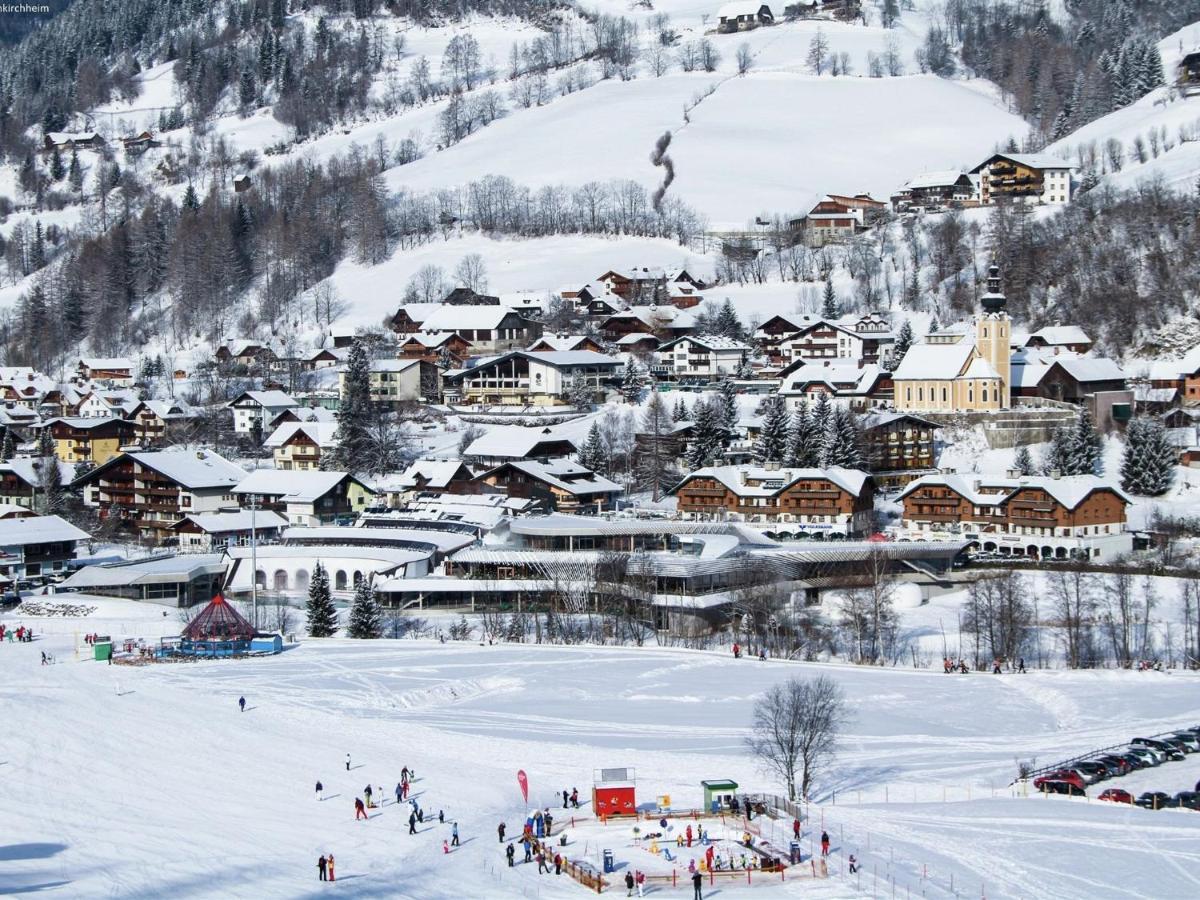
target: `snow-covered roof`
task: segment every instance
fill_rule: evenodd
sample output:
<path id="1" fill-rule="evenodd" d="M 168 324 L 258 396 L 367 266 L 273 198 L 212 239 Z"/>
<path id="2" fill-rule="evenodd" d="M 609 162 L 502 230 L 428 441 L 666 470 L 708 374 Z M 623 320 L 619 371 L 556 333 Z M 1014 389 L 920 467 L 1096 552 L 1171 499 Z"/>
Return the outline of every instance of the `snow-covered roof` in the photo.
<path id="1" fill-rule="evenodd" d="M 436 348 L 440 347 L 452 339 L 458 337 L 457 333 L 453 331 L 422 331 L 401 336 L 401 343 L 413 342 L 428 348 Z"/>
<path id="2" fill-rule="evenodd" d="M 499 305 L 447 305 L 438 307 L 422 321 L 422 331 L 438 331 L 443 330 L 456 331 L 464 329 L 479 330 L 492 330 L 498 328 L 505 317 L 518 314 L 510 307 Z"/>
<path id="3" fill-rule="evenodd" d="M 676 339 L 660 346 L 659 350 L 664 352 L 683 342 L 690 342 L 712 351 L 750 352 L 752 348 L 740 341 L 728 337 L 717 335 L 688 335 Z"/>
<path id="4" fill-rule="evenodd" d="M 465 455 L 487 457 L 519 459 L 526 457 L 539 443 L 567 441 L 578 448 L 578 441 L 549 427 L 511 425 L 493 427 L 473 442 L 466 448 Z"/>
<path id="5" fill-rule="evenodd" d="M 232 492 L 239 494 L 253 494 L 280 498 L 284 502 L 311 503 L 323 497 L 349 476 L 347 472 L 311 470 L 282 470 L 260 469 L 252 472 L 239 482 Z"/>
<path id="6" fill-rule="evenodd" d="M 593 340 L 589 336 L 577 334 L 567 335 L 545 334 L 530 345 L 527 349 L 531 352 L 539 352 L 531 349 L 545 343 L 552 351 L 569 351 L 577 349 L 581 344 Z"/>
<path id="7" fill-rule="evenodd" d="M 0 473 L 10 472 L 28 485 L 40 487 L 41 483 L 40 467 L 42 463 L 41 458 L 23 457 L 16 457 L 5 462 L 0 462 Z M 70 483 L 74 477 L 74 464 L 58 461 L 60 476 L 63 483 Z"/>
<path id="8" fill-rule="evenodd" d="M 1051 154 L 1041 153 L 999 153 L 991 156 L 971 171 L 978 171 L 990 161 L 998 157 L 1009 160 L 1023 166 L 1030 168 L 1043 170 L 1056 169 L 1072 169 L 1073 165 Z"/>
<path id="9" fill-rule="evenodd" d="M 300 422 L 286 422 L 277 427 L 264 442 L 263 446 L 269 448 L 281 447 L 298 433 L 303 433 L 319 447 L 324 448 L 333 446 L 338 426 L 336 422 L 320 421 L 302 421 Z"/>
<path id="10" fill-rule="evenodd" d="M 529 476 L 573 495 L 584 495 L 602 493 L 619 493 L 624 489 L 616 483 L 569 459 L 559 458 L 542 462 L 531 460 L 518 460 L 505 463 Z"/>
<path id="11" fill-rule="evenodd" d="M 226 405 L 231 406 L 244 398 L 248 398 L 264 408 L 285 408 L 299 406 L 298 402 L 285 392 L 278 390 L 250 390 L 244 392 Z"/>
<path id="12" fill-rule="evenodd" d="M 440 530 L 408 528 L 341 526 L 291 526 L 284 531 L 282 540 L 293 545 L 319 543 L 348 546 L 359 545 L 391 546 L 412 549 L 410 545 L 421 545 L 434 548 L 441 553 L 449 553 L 472 544 L 477 540 L 473 535 Z"/>
<path id="13" fill-rule="evenodd" d="M 418 359 L 388 359 L 375 359 L 370 361 L 370 372 L 403 372 L 415 366 L 419 366 L 422 360 Z"/>
<path id="14" fill-rule="evenodd" d="M 626 346 L 638 344 L 647 340 L 662 344 L 654 334 L 639 332 L 632 332 L 621 337 L 615 342 L 619 346 Z"/>
<path id="15" fill-rule="evenodd" d="M 1038 337 L 1051 346 L 1064 346 L 1083 343 L 1091 344 L 1091 339 L 1083 329 L 1074 325 L 1065 326 L 1047 326 L 1031 334 L 1026 342 Z"/>
<path id="16" fill-rule="evenodd" d="M 79 590 L 94 590 L 98 588 L 144 584 L 167 583 L 192 579 L 197 573 L 218 574 L 224 569 L 223 557 L 219 554 L 185 554 L 154 559 L 86 566 L 63 582 L 63 586 Z"/>
<path id="17" fill-rule="evenodd" d="M 16 519 L 0 519 L 0 547 L 8 547 L 64 541 L 80 541 L 88 539 L 90 535 L 56 515 L 27 517 Z"/>
<path id="18" fill-rule="evenodd" d="M 1116 485 L 1095 475 L 1055 476 L 1023 476 L 1017 478 L 939 474 L 921 476 L 908 484 L 898 497 L 902 499 L 922 487 L 929 486 L 947 487 L 967 499 L 975 506 L 1003 504 L 1014 492 L 1024 488 L 1034 488 L 1042 490 L 1067 509 L 1074 509 L 1095 490 L 1110 490 L 1130 504 L 1133 500 Z"/>
<path id="19" fill-rule="evenodd" d="M 911 189 L 919 189 L 937 187 L 947 187 L 952 186 L 966 174 L 958 170 L 951 169 L 928 172 L 917 175 L 904 184 L 904 188 Z"/>
<path id="20" fill-rule="evenodd" d="M 840 467 L 818 468 L 789 468 L 769 469 L 761 466 L 745 465 L 704 467 L 691 472 L 680 485 L 696 478 L 711 478 L 718 481 L 739 497 L 767 497 L 776 495 L 797 481 L 823 479 L 831 482 L 854 496 L 859 495 L 870 476 L 862 471 Z"/>
<path id="21" fill-rule="evenodd" d="M 458 460 L 429 459 L 424 458 L 413 461 L 406 469 L 395 478 L 397 485 L 404 488 L 422 486 L 437 488 L 445 488 L 463 468 L 463 464 Z"/>
<path id="22" fill-rule="evenodd" d="M 981 357 L 977 357 L 970 363 L 963 377 L 975 379 L 994 378 L 1000 378 L 999 374 L 989 361 Z"/>
<path id="23" fill-rule="evenodd" d="M 756 16 L 761 8 L 766 5 L 758 0 L 735 0 L 720 7 L 717 13 L 718 19 L 729 19 L 744 16 Z"/>
<path id="24" fill-rule="evenodd" d="M 863 393 L 869 392 L 875 385 L 881 374 L 879 367 L 873 364 L 860 367 L 854 360 L 845 362 L 810 363 L 797 367 L 783 379 L 778 392 L 784 395 L 803 392 L 804 385 L 819 383 L 827 385 L 830 390 L 840 395 Z"/>
<path id="25" fill-rule="evenodd" d="M 246 476 L 245 470 L 221 456 L 210 450 L 165 449 L 156 451 L 134 451 L 126 453 L 124 457 L 131 458 L 141 465 L 157 472 L 187 489 L 202 489 L 234 486 Z"/>
<path id="26" fill-rule="evenodd" d="M 267 510 L 241 510 L 237 511 L 193 514 L 185 515 L 185 520 L 192 523 L 208 534 L 215 534 L 244 531 L 249 531 L 252 527 L 257 530 L 279 529 L 287 526 L 288 520 L 275 512 Z"/>
<path id="27" fill-rule="evenodd" d="M 695 315 L 689 311 L 679 309 L 673 306 L 643 305 L 645 306 L 632 306 L 628 309 L 613 314 L 610 319 L 636 318 L 648 325 L 652 326 L 665 324 L 673 328 L 690 328 L 695 326 Z"/>
<path id="28" fill-rule="evenodd" d="M 1037 388 L 1050 368 L 1049 364 L 1037 363 L 1017 363 L 1013 362 L 1010 371 L 1010 384 L 1013 389 Z"/>
<path id="29" fill-rule="evenodd" d="M 1076 357 L 1056 360 L 1051 366 L 1061 366 L 1075 381 L 1084 382 L 1123 380 L 1125 376 L 1124 372 L 1113 360 L 1103 357 Z"/>
<path id="30" fill-rule="evenodd" d="M 957 378 L 966 368 L 975 350 L 973 344 L 965 342 L 950 344 L 936 344 L 920 343 L 911 347 L 893 374 L 894 380 L 945 380 Z"/>
<path id="31" fill-rule="evenodd" d="M 132 371 L 134 364 L 132 360 L 128 358 L 115 357 L 117 358 L 83 358 L 79 361 L 89 370 L 128 370 Z"/>

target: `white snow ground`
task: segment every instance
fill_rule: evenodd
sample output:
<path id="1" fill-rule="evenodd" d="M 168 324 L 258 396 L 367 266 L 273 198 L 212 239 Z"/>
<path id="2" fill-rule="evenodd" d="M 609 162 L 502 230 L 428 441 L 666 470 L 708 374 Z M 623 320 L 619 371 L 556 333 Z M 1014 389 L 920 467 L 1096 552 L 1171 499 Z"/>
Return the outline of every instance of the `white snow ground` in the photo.
<path id="1" fill-rule="evenodd" d="M 1200 721 L 1200 677 L 1180 673 L 1033 672 L 1025 676 L 946 676 L 939 672 L 756 662 L 685 650 L 402 642 L 309 641 L 273 658 L 128 668 L 75 659 L 74 632 L 112 627 L 120 635 L 169 633 L 179 626 L 157 608 L 107 600 L 91 620 L 37 620 L 55 632 L 32 644 L 0 644 L 4 727 L 0 734 L 0 890 L 74 897 L 293 897 L 314 895 L 316 856 L 334 852 L 342 896 L 438 898 L 582 896 L 583 889 L 566 879 L 535 875 L 535 866 L 505 869 L 494 830 L 501 819 L 515 832 L 524 809 L 514 777 L 518 767 L 529 772 L 532 804 L 550 805 L 563 786 L 588 791 L 594 766 L 636 766 L 642 803 L 669 792 L 676 806 L 698 805 L 700 778 L 732 777 L 749 790 L 773 789 L 742 748 L 753 700 L 765 687 L 788 676 L 829 672 L 846 690 L 855 717 L 835 767 L 820 786 L 805 840 L 824 825 L 835 839 L 830 881 L 720 887 L 705 896 L 886 896 L 891 889 L 933 897 L 1194 897 L 1200 889 L 1200 817 L 1186 811 L 1151 812 L 1083 801 L 1013 797 L 1008 787 L 1017 757 L 1048 762 L 1130 736 Z M 440 850 L 450 826 L 427 825 L 410 838 L 404 812 L 387 803 L 366 822 L 354 822 L 350 801 L 369 781 L 390 793 L 404 764 L 417 769 L 417 802 L 460 823 L 464 846 L 447 857 Z M 601 846 L 594 826 L 571 832 L 570 855 L 594 857 Z M 615 824 L 599 836 L 620 855 L 631 834 Z M 850 880 L 843 865 L 850 852 L 864 865 L 861 879 Z M 59 657 L 56 665 L 39 666 L 42 649 Z M 317 778 L 326 786 L 324 803 L 312 795 Z M 343 761 L 349 751 L 355 768 L 347 775 Z"/>

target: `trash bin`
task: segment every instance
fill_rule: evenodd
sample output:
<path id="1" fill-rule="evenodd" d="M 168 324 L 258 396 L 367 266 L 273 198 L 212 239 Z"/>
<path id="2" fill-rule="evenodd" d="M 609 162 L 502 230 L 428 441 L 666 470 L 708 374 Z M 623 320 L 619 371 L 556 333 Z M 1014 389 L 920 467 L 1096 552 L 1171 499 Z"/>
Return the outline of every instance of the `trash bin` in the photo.
<path id="1" fill-rule="evenodd" d="M 615 872 L 615 862 L 613 850 L 605 849 L 603 852 L 603 870 L 606 874 Z"/>
<path id="2" fill-rule="evenodd" d="M 794 840 L 790 842 L 790 862 L 793 864 L 797 864 L 801 862 L 801 845 L 799 841 Z"/>

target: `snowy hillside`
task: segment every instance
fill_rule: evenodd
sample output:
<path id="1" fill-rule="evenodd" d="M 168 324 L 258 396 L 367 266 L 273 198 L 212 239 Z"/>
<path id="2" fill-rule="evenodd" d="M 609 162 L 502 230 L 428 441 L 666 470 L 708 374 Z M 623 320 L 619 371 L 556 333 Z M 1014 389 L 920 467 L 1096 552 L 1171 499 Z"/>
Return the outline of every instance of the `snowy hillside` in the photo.
<path id="1" fill-rule="evenodd" d="M 1200 24 L 1192 24 L 1165 38 L 1158 44 L 1168 85 L 1158 88 L 1135 102 L 1086 125 L 1048 147 L 1047 151 L 1084 166 L 1098 168 L 1103 183 L 1117 189 L 1131 188 L 1144 181 L 1159 180 L 1176 189 L 1192 190 L 1200 169 L 1200 95 L 1184 96 L 1173 86 L 1175 67 L 1185 54 L 1200 48 Z M 1096 164 L 1087 166 L 1088 155 L 1096 157 Z M 1114 166 L 1112 155 L 1119 152 L 1120 161 Z"/>

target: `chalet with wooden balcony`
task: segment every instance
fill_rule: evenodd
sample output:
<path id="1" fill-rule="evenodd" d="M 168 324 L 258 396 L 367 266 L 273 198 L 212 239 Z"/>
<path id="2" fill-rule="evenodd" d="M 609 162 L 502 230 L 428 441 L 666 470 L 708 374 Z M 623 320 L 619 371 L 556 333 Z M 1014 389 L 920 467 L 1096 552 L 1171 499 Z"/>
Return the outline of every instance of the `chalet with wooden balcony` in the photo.
<path id="1" fill-rule="evenodd" d="M 993 205 L 998 202 L 1009 202 L 1039 205 L 1065 205 L 1072 199 L 1071 164 L 1045 153 L 1039 154 L 994 154 L 974 168 L 970 174 L 979 176 L 980 190 L 980 202 L 984 205 Z"/>
<path id="2" fill-rule="evenodd" d="M 554 459 L 545 461 L 531 460 L 507 462 L 479 476 L 480 482 L 513 498 L 540 501 L 551 511 L 577 513 L 598 513 L 612 508 L 623 490 L 620 485 L 569 459 Z"/>
<path id="3" fill-rule="evenodd" d="M 786 468 L 744 465 L 707 467 L 693 472 L 671 491 L 677 498 L 677 509 L 684 519 L 732 519 L 752 523 L 769 523 L 776 526 L 775 531 L 819 538 L 848 538 L 870 533 L 873 521 L 874 482 L 867 473 L 839 467 L 819 468 Z"/>
<path id="4" fill-rule="evenodd" d="M 969 540 L 979 552 L 1044 559 L 1090 558 L 1112 559 L 1132 551 L 1132 537 L 1125 529 L 1130 498 L 1118 487 L 1095 476 L 1023 476 L 1013 473 L 1001 478 L 954 474 L 925 475 L 911 482 L 899 496 L 903 504 L 902 538 L 918 540 Z"/>
<path id="5" fill-rule="evenodd" d="M 936 423 L 912 414 L 880 411 L 864 417 L 861 421 L 861 441 L 872 477 L 880 488 L 902 487 L 921 475 L 931 473 L 937 466 Z"/>
<path id="6" fill-rule="evenodd" d="M 182 403 L 168 400 L 139 400 L 135 407 L 126 414 L 126 418 L 135 424 L 137 440 L 143 447 L 150 448 L 162 446 L 168 439 L 168 433 L 173 428 L 178 429 L 196 418 L 196 412 Z"/>
<path id="7" fill-rule="evenodd" d="M 121 418 L 103 418 L 63 417 L 46 420 L 41 427 L 50 429 L 57 457 L 64 462 L 73 463 L 86 461 L 101 464 L 118 455 L 123 447 L 137 440 L 137 424 Z"/>
<path id="8" fill-rule="evenodd" d="M 890 197 L 893 210 L 900 213 L 911 210 L 937 211 L 949 208 L 958 208 L 980 205 L 976 192 L 976 183 L 969 175 L 959 170 L 943 170 L 923 173 L 911 179 Z"/>
<path id="9" fill-rule="evenodd" d="M 243 469 L 212 451 L 170 450 L 125 452 L 75 479 L 73 486 L 81 489 L 85 505 L 96 508 L 102 519 L 116 520 L 143 538 L 158 541 L 171 535 L 173 526 L 189 513 L 205 513 L 237 508 L 237 500 L 232 490 L 247 476 Z"/>
<path id="10" fill-rule="evenodd" d="M 39 577 L 65 571 L 70 561 L 76 558 L 78 544 L 89 539 L 88 534 L 58 516 L 27 516 L 0 519 L 0 575 L 13 580 Z"/>
<path id="11" fill-rule="evenodd" d="M 276 469 L 284 471 L 302 471 L 319 469 L 322 454 L 336 445 L 337 422 L 290 422 L 279 425 L 264 442 L 264 447 L 272 451 Z"/>
<path id="12" fill-rule="evenodd" d="M 133 361 L 127 358 L 82 358 L 77 364 L 76 370 L 79 378 L 113 386 L 130 386 L 134 383 L 135 367 Z"/>
<path id="13" fill-rule="evenodd" d="M 276 512 L 285 517 L 291 525 L 317 526 L 355 517 L 365 509 L 376 493 L 374 489 L 353 475 L 345 472 L 329 471 L 287 471 L 260 469 L 247 474 L 232 491 L 244 508 L 256 503 L 262 508 Z"/>
<path id="14" fill-rule="evenodd" d="M 447 372 L 444 379 L 447 396 L 452 396 L 459 402 L 471 404 L 561 405 L 567 403 L 566 392 L 571 383 L 578 379 L 588 386 L 594 399 L 604 399 L 606 382 L 614 377 L 620 365 L 618 360 L 603 354 L 585 350 L 538 352 L 515 351 L 482 361 L 473 367 Z"/>

